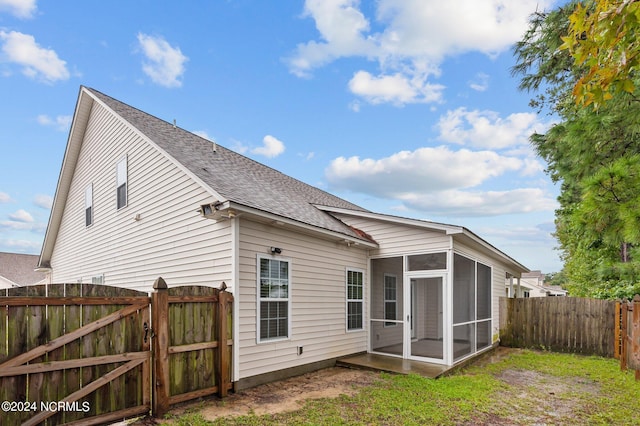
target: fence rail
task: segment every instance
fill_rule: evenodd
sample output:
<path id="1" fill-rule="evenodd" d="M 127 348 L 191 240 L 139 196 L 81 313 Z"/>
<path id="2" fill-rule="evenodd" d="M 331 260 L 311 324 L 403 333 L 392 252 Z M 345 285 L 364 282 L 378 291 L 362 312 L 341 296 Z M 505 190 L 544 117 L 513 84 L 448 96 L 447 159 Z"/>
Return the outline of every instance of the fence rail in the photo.
<path id="1" fill-rule="evenodd" d="M 171 404 L 215 393 L 224 396 L 231 387 L 231 319 L 232 295 L 222 290 L 206 287 L 192 286 L 169 289 L 160 277 L 154 285 L 155 290 L 151 295 L 126 289 L 90 284 L 60 284 L 10 289 L 0 294 L 0 400 L 15 404 L 15 410 L 4 410 L 0 415 L 1 425 L 56 425 L 81 421 L 86 425 L 103 423 L 142 414 L 162 415 Z"/>
<path id="2" fill-rule="evenodd" d="M 615 301 L 567 297 L 546 297 L 542 298 L 500 298 L 500 341 L 503 346 L 513 347 L 546 349 L 559 352 L 568 352 L 613 357 L 615 348 Z"/>

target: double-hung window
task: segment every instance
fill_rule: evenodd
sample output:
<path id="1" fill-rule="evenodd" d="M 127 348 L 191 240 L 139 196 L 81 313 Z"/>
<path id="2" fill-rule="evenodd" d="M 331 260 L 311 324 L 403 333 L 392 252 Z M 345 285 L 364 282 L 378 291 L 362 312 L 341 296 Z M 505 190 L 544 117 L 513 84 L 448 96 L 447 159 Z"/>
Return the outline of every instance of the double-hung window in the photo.
<path id="1" fill-rule="evenodd" d="M 258 261 L 259 265 L 258 280 L 259 291 L 258 298 L 258 318 L 259 320 L 258 341 L 264 341 L 284 339 L 289 338 L 290 322 L 290 293 L 291 275 L 290 262 L 287 260 L 259 256 Z"/>
<path id="2" fill-rule="evenodd" d="M 363 271 L 354 269 L 347 269 L 347 330 L 363 330 L 363 278 L 364 274 Z"/>
<path id="3" fill-rule="evenodd" d="M 126 207 L 127 203 L 127 179 L 127 158 L 126 156 L 117 163 L 116 170 L 116 187 L 117 205 L 117 209 L 121 208 Z"/>
<path id="4" fill-rule="evenodd" d="M 91 184 L 85 188 L 85 226 L 88 227 L 93 224 L 93 191 L 92 184 Z"/>

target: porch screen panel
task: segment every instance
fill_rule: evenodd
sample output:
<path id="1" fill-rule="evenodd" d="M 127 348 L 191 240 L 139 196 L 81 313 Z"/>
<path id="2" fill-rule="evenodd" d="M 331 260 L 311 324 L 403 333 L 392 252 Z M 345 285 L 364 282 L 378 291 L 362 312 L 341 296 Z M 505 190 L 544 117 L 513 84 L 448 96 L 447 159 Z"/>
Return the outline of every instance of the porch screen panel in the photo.
<path id="1" fill-rule="evenodd" d="M 477 335 L 476 339 L 477 349 L 478 350 L 482 349 L 491 345 L 492 340 L 491 331 L 491 320 L 479 322 L 477 324 Z"/>
<path id="2" fill-rule="evenodd" d="M 372 259 L 371 266 L 370 345 L 372 351 L 396 355 L 403 355 L 403 308 L 402 304 L 403 284 L 402 280 L 403 274 L 403 257 L 393 257 L 392 258 Z"/>
<path id="3" fill-rule="evenodd" d="M 454 324 L 463 323 L 475 320 L 475 306 L 476 302 L 475 293 L 475 261 L 460 255 L 454 254 L 453 293 L 453 320 Z"/>
<path id="4" fill-rule="evenodd" d="M 491 268 L 478 262 L 477 265 L 477 307 L 476 320 L 482 320 L 491 318 Z"/>
<path id="5" fill-rule="evenodd" d="M 472 323 L 470 324 L 459 325 L 453 327 L 453 336 L 454 340 L 453 345 L 454 357 L 454 361 L 464 357 L 474 352 L 475 352 L 476 328 L 476 324 Z"/>

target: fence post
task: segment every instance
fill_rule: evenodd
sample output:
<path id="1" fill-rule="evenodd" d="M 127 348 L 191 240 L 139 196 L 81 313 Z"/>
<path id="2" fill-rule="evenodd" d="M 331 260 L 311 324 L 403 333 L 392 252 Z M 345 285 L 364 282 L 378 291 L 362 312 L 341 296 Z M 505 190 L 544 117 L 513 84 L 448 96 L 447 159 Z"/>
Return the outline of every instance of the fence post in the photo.
<path id="1" fill-rule="evenodd" d="M 160 276 L 153 284 L 154 291 L 151 298 L 152 308 L 153 351 L 154 361 L 154 368 L 152 392 L 153 394 L 153 415 L 157 417 L 161 416 L 168 411 L 169 405 L 169 366 L 168 362 L 169 336 L 168 318 L 169 314 L 168 293 L 168 288 L 166 283 Z"/>
<path id="2" fill-rule="evenodd" d="M 616 300 L 615 307 L 614 334 L 614 340 L 615 344 L 614 349 L 614 359 L 620 359 L 621 345 L 621 332 L 620 334 L 622 316 L 621 313 L 621 302 Z"/>
<path id="3" fill-rule="evenodd" d="M 230 358 L 228 348 L 228 310 L 229 302 L 232 297 L 231 293 L 225 292 L 226 285 L 224 281 L 218 294 L 218 305 L 217 309 L 218 317 L 216 323 L 218 339 L 218 350 L 216 374 L 217 376 L 216 381 L 218 385 L 218 393 L 220 397 L 225 397 L 228 393 L 228 389 L 230 381 L 229 366 Z"/>
<path id="4" fill-rule="evenodd" d="M 620 330 L 621 338 L 620 361 L 620 367 L 623 372 L 627 369 L 627 360 L 628 338 L 628 332 L 627 328 L 628 320 L 628 310 L 629 302 L 625 301 L 622 303 L 621 316 L 621 325 Z"/>
<path id="5" fill-rule="evenodd" d="M 640 380 L 640 295 L 636 295 L 633 299 L 633 321 L 631 334 L 632 338 L 631 350 L 633 360 L 632 367 L 635 371 L 635 378 L 637 381 Z"/>

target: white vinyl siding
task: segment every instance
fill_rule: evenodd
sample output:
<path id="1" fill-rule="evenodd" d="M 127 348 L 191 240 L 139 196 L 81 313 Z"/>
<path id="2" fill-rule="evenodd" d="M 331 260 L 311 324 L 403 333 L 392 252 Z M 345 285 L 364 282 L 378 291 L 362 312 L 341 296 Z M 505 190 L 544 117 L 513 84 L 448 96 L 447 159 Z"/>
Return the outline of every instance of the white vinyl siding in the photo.
<path id="1" fill-rule="evenodd" d="M 366 249 L 305 234 L 295 229 L 275 224 L 256 222 L 243 215 L 236 219 L 239 226 L 239 290 L 238 299 L 239 379 L 347 355 L 368 350 L 366 330 L 347 331 L 347 324 L 345 272 L 347 268 L 367 269 Z M 270 246 L 282 248 L 282 254 L 274 257 L 290 259 L 291 263 L 291 278 L 292 286 L 290 296 L 291 318 L 290 339 L 257 343 L 259 330 L 256 323 L 257 313 L 257 255 L 271 258 Z M 365 302 L 364 323 L 368 322 Z M 298 356 L 298 347 L 303 347 L 303 354 Z"/>
<path id="2" fill-rule="evenodd" d="M 450 237 L 443 231 L 437 231 L 431 230 L 379 220 L 340 214 L 333 214 L 338 218 L 349 225 L 361 230 L 372 236 L 379 245 L 379 249 L 371 249 L 369 254 L 373 257 L 401 255 L 447 250 L 450 245 Z"/>
<path id="3" fill-rule="evenodd" d="M 97 270 L 104 274 L 107 284 L 146 291 L 150 291 L 155 280 L 161 275 L 169 286 L 188 285 L 202 285 L 218 287 L 223 281 L 233 289 L 230 222 L 216 222 L 202 217 L 197 211 L 199 206 L 214 201 L 212 196 L 186 174 L 155 147 L 147 142 L 127 125 L 98 104 L 94 103 L 65 206 L 65 210 L 51 260 L 53 271 L 52 282 L 75 282 L 78 277 L 91 277 Z M 127 154 L 128 207 L 116 212 L 115 172 L 117 162 Z M 93 222 L 90 238 L 86 238 L 85 225 L 78 220 L 84 207 L 84 192 L 89 183 L 93 183 Z"/>
<path id="4" fill-rule="evenodd" d="M 93 185 L 91 184 L 85 188 L 85 226 L 88 227 L 93 224 Z"/>
<path id="5" fill-rule="evenodd" d="M 290 261 L 281 259 L 258 256 L 258 268 L 259 272 L 257 286 L 261 289 L 258 293 L 257 314 L 257 324 L 259 324 L 258 342 L 289 338 L 290 325 L 290 307 L 291 273 Z"/>
<path id="6" fill-rule="evenodd" d="M 347 330 L 362 330 L 364 322 L 364 271 L 347 268 L 347 278 L 346 282 L 347 288 Z"/>

